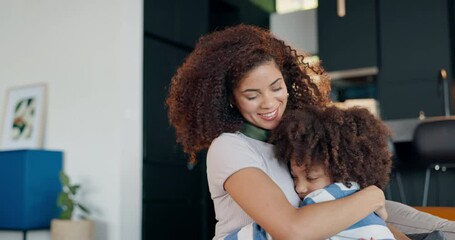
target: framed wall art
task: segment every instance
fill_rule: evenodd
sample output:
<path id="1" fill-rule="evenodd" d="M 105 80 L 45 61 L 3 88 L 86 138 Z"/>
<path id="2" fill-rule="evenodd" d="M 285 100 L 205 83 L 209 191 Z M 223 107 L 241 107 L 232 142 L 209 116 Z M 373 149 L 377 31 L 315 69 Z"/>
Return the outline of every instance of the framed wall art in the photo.
<path id="1" fill-rule="evenodd" d="M 4 115 L 1 132 L 0 150 L 26 149 L 38 149 L 43 148 L 43 135 L 45 123 L 47 86 L 44 84 L 36 84 L 27 86 L 14 88 L 10 89 L 6 95 L 6 106 L 4 109 Z"/>

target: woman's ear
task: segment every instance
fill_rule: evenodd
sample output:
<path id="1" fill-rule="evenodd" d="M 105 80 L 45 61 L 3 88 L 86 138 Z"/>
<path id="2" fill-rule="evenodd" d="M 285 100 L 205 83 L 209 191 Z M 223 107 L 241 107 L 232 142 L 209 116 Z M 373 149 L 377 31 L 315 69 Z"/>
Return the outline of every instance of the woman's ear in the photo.
<path id="1" fill-rule="evenodd" d="M 233 94 L 230 94 L 232 95 L 228 97 L 228 100 L 229 104 L 228 104 L 231 109 L 232 107 L 232 109 L 236 107 L 235 99 L 234 98 Z"/>

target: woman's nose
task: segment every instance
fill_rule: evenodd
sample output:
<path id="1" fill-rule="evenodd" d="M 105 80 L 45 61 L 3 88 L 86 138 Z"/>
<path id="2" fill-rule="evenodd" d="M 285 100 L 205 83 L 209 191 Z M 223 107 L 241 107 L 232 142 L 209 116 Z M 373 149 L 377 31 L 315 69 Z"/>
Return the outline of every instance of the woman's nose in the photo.
<path id="1" fill-rule="evenodd" d="M 262 104 L 261 102 L 261 107 L 265 109 L 271 108 L 273 107 L 274 99 L 272 95 L 273 94 L 267 93 L 263 95 Z"/>

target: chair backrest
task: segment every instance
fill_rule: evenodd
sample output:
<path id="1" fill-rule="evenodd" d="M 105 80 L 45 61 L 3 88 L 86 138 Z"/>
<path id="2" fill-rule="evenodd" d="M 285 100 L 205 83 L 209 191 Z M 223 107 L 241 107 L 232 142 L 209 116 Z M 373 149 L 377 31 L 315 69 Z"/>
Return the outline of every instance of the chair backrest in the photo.
<path id="1" fill-rule="evenodd" d="M 418 159 L 424 164 L 441 163 L 441 164 L 448 163 L 455 164 L 455 117 L 438 117 L 434 118 L 430 118 L 423 121 L 417 126 L 414 132 L 413 139 L 414 148 Z"/>

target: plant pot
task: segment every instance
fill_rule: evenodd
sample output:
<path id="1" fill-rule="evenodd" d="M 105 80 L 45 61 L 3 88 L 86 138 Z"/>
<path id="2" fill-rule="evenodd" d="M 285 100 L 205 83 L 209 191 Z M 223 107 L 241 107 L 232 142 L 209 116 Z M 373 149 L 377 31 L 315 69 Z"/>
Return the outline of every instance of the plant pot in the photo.
<path id="1" fill-rule="evenodd" d="M 89 220 L 69 220 L 53 219 L 51 222 L 51 239 L 54 240 L 94 240 L 94 229 L 95 225 L 93 221 Z"/>

